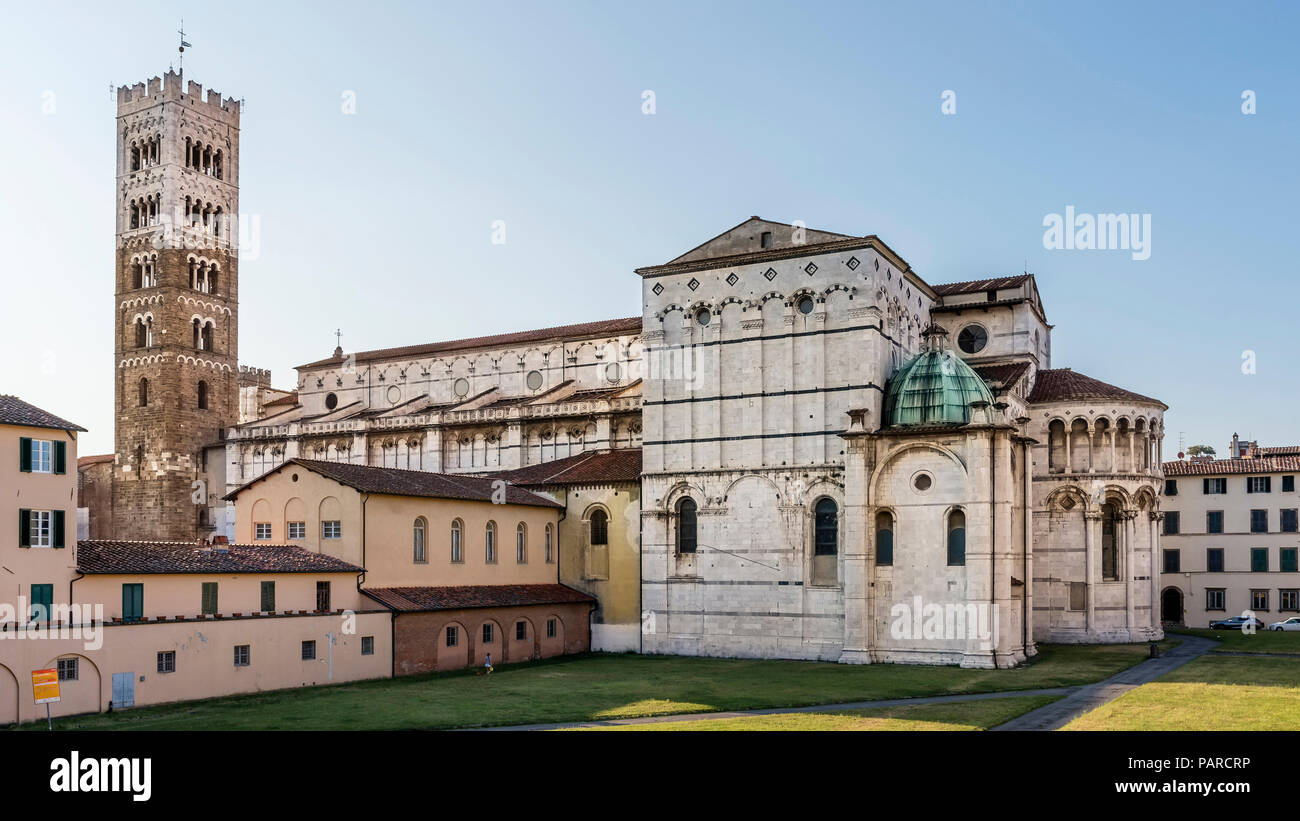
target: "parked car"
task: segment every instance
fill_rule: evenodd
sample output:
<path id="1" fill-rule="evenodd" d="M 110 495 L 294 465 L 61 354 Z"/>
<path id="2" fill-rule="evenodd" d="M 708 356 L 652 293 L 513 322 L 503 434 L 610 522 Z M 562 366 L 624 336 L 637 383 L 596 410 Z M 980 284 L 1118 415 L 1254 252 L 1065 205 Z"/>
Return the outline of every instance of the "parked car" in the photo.
<path id="1" fill-rule="evenodd" d="M 1263 629 L 1265 626 L 1263 622 L 1255 617 L 1248 617 L 1237 616 L 1226 619 L 1210 622 L 1209 627 L 1213 630 L 1219 630 L 1240 629 L 1248 624 L 1253 624 L 1254 629 Z"/>
<path id="2" fill-rule="evenodd" d="M 1280 631 L 1300 631 L 1300 617 L 1293 617 L 1284 621 L 1274 623 L 1269 625 L 1269 630 Z"/>

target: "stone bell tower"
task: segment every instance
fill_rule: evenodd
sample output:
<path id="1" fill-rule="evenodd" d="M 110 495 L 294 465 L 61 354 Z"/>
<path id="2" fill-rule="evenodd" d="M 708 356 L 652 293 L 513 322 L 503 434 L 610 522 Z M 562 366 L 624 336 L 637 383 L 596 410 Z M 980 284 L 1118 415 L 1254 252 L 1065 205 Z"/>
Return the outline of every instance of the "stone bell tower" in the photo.
<path id="1" fill-rule="evenodd" d="M 202 448 L 218 440 L 222 429 L 238 419 L 238 283 L 237 236 L 240 103 L 225 98 L 169 71 L 163 78 L 118 89 L 117 121 L 115 340 L 115 455 L 112 488 L 114 538 L 188 540 L 209 533 L 208 506 L 193 486 L 202 469 Z"/>

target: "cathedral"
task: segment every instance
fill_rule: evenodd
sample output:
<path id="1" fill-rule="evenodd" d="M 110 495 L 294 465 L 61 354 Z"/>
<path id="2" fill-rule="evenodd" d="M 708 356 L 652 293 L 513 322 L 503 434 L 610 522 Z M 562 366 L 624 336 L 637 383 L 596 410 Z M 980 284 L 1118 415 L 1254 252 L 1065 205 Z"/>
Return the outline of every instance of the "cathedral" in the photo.
<path id="1" fill-rule="evenodd" d="M 628 318 L 331 355 L 299 366 L 293 387 L 275 391 L 267 372 L 238 365 L 238 105 L 170 75 L 119 93 L 119 183 L 115 358 L 117 426 L 114 457 L 87 461 L 82 489 L 111 497 L 111 508 L 91 511 L 91 527 L 125 539 L 231 540 L 236 526 L 232 492 L 294 458 L 491 478 L 565 489 L 568 529 L 560 525 L 560 580 L 599 599 L 592 649 L 717 656 L 1009 667 L 1036 654 L 1036 642 L 1125 642 L 1160 638 L 1157 571 L 1164 403 L 1051 364 L 1051 326 L 1034 277 L 1028 274 L 932 285 L 878 237 L 824 231 L 752 217 L 665 263 L 641 268 L 641 312 Z M 634 561 L 612 562 L 609 529 L 623 533 Z"/>

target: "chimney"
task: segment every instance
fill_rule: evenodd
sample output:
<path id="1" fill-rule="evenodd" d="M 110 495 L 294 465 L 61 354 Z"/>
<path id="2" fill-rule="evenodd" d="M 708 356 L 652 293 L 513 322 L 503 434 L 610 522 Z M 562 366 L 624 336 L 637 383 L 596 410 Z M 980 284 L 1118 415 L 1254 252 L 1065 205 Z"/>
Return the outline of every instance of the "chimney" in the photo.
<path id="1" fill-rule="evenodd" d="M 1238 434 L 1234 432 L 1230 446 L 1229 458 L 1238 458 L 1239 454 L 1239 439 Z"/>

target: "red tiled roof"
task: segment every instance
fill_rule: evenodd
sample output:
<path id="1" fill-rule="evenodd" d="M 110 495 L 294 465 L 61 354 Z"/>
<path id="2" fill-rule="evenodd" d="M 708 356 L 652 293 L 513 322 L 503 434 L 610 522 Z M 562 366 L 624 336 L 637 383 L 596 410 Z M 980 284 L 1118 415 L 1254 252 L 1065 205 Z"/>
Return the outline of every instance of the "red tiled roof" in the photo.
<path id="1" fill-rule="evenodd" d="M 1258 453 L 1263 456 L 1300 456 L 1300 446 L 1292 445 L 1294 446 L 1279 446 L 1258 448 Z"/>
<path id="2" fill-rule="evenodd" d="M 294 465 L 310 470 L 361 492 L 387 495 L 455 499 L 490 502 L 494 499 L 493 477 L 456 474 L 443 474 L 423 471 L 358 465 L 318 460 L 292 459 L 222 497 L 229 502 L 247 488 L 272 474 Z M 508 504 L 562 508 L 561 504 L 518 487 L 507 486 L 505 499 Z"/>
<path id="3" fill-rule="evenodd" d="M 1270 473 L 1300 473 L 1300 456 L 1275 456 L 1271 457 L 1196 461 L 1192 460 L 1182 460 L 1163 463 L 1163 470 L 1166 476 L 1204 476 L 1238 474 L 1247 474 L 1260 475 Z"/>
<path id="4" fill-rule="evenodd" d="M 78 572 L 89 574 L 304 573 L 360 573 L 361 568 L 339 559 L 295 546 L 232 544 L 207 547 L 187 542 L 165 542 L 89 540 L 78 542 L 76 560 Z"/>
<path id="5" fill-rule="evenodd" d="M 517 585 L 444 586 L 440 587 L 395 587 L 363 589 L 363 593 L 397 611 L 408 612 L 573 603 L 593 603 L 597 600 L 590 595 L 561 584 L 522 584 Z"/>
<path id="6" fill-rule="evenodd" d="M 941 296 L 981 292 L 991 290 L 1015 287 L 1024 283 L 1032 275 L 1023 274 L 1011 276 L 1000 277 L 952 283 L 941 284 L 932 286 L 934 291 Z"/>
<path id="7" fill-rule="evenodd" d="M 77 461 L 78 470 L 95 464 L 110 463 L 115 460 L 115 454 L 104 454 L 100 455 L 94 455 L 79 457 Z"/>
<path id="8" fill-rule="evenodd" d="M 1010 363 L 973 366 L 974 371 L 987 382 L 1000 382 L 1008 391 L 1017 384 L 1029 369 L 1029 363 L 1024 361 Z"/>
<path id="9" fill-rule="evenodd" d="M 1040 369 L 1037 373 L 1034 387 L 1028 399 L 1031 404 L 1086 399 L 1104 399 L 1155 404 L 1168 409 L 1165 404 L 1156 399 L 1135 393 L 1084 375 L 1067 368 L 1063 369 Z"/>
<path id="10" fill-rule="evenodd" d="M 639 482 L 642 464 L 642 452 L 640 447 L 605 451 L 593 451 L 497 474 L 501 478 L 515 485 L 556 485 L 601 484 L 617 482 Z"/>
<path id="11" fill-rule="evenodd" d="M 0 394 L 0 424 L 84 432 L 86 429 L 23 401 L 14 396 Z"/>
<path id="12" fill-rule="evenodd" d="M 288 405 L 290 406 L 298 404 L 298 392 L 295 390 L 283 396 L 265 403 L 262 407 L 270 407 L 282 405 Z"/>
<path id="13" fill-rule="evenodd" d="M 415 357 L 452 350 L 513 345 L 554 340 L 586 338 L 641 332 L 643 318 L 637 317 L 608 320 L 455 340 L 359 352 L 355 354 L 355 362 L 372 361 L 397 358 Z M 340 364 L 345 361 L 344 356 L 334 356 L 297 367 L 301 369 Z"/>

